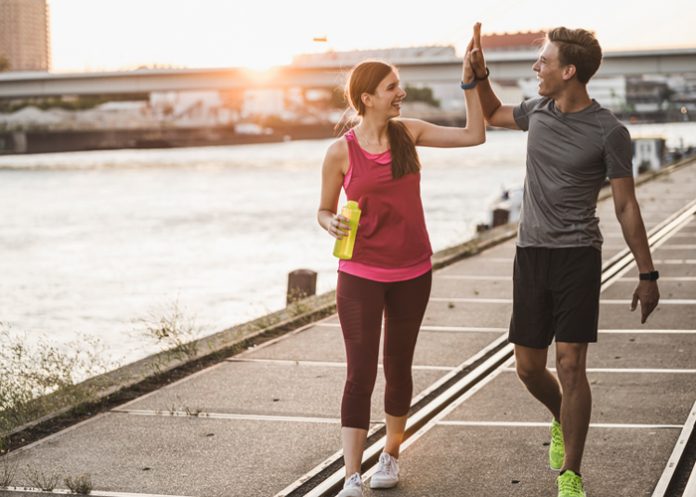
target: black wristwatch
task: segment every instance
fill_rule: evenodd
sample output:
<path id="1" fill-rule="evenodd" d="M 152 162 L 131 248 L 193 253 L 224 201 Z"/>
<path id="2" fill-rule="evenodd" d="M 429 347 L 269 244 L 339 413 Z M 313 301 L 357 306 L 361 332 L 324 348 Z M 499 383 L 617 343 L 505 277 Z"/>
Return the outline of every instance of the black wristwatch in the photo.
<path id="1" fill-rule="evenodd" d="M 659 272 L 657 271 L 650 271 L 652 272 L 643 273 L 639 273 L 639 279 L 642 281 L 655 281 L 659 279 Z"/>

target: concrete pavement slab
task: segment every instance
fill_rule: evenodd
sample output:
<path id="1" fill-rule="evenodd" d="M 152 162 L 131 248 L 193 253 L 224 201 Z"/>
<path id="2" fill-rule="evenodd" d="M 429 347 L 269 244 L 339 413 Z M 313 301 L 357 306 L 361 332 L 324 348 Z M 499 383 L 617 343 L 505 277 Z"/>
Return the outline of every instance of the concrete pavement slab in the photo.
<path id="1" fill-rule="evenodd" d="M 641 424 L 683 424 L 696 399 L 696 393 L 693 387 L 696 379 L 696 375 L 668 373 L 656 374 L 642 373 L 604 372 L 600 373 L 588 372 L 588 378 L 591 384 L 593 401 L 592 423 Z M 550 420 L 550 415 L 544 406 L 534 399 L 525 388 L 514 371 L 506 370 L 485 387 L 471 397 L 448 416 L 446 420 L 483 421 L 512 421 L 535 422 Z"/>
<path id="2" fill-rule="evenodd" d="M 652 255 L 653 259 L 696 259 L 696 244 L 672 243 L 668 243 L 652 251 Z"/>
<path id="3" fill-rule="evenodd" d="M 159 411 L 182 410 L 222 413 L 319 417 L 339 418 L 341 400 L 345 379 L 345 368 L 265 362 L 225 362 L 201 375 L 160 390 L 128 405 L 128 409 L 143 409 Z M 413 370 L 414 396 L 441 377 L 445 375 L 447 371 Z M 376 421 L 383 419 L 384 378 L 380 370 L 372 399 L 371 420 Z"/>
<path id="4" fill-rule="evenodd" d="M 657 334 L 613 334 L 600 332 L 597 343 L 589 346 L 587 367 L 592 368 L 637 368 L 660 369 L 696 369 L 696 334 L 675 334 L 666 336 Z M 555 365 L 555 347 L 550 347 L 549 365 Z"/>
<path id="5" fill-rule="evenodd" d="M 512 274 L 498 279 L 485 280 L 471 279 L 450 279 L 443 277 L 438 277 L 434 279 L 431 293 L 431 298 L 444 298 L 449 297 L 472 298 L 512 298 Z"/>
<path id="6" fill-rule="evenodd" d="M 633 313 L 629 309 L 629 303 L 621 304 L 600 304 L 599 329 L 636 329 L 640 328 L 663 329 L 694 329 L 696 325 L 696 306 L 684 304 L 668 304 L 660 303 L 650 316 L 645 324 L 640 325 L 640 310 L 636 309 Z"/>
<path id="7" fill-rule="evenodd" d="M 10 456 L 12 460 L 18 462 L 20 468 L 30 465 L 48 473 L 76 476 L 89 473 L 96 490 L 179 495 L 197 497 L 245 497 L 273 495 L 306 471 L 333 453 L 340 442 L 340 431 L 338 425 L 300 423 L 215 420 L 199 418 L 147 417 L 113 413 L 103 416 L 25 452 Z M 19 472 L 15 486 L 29 485 L 29 481 Z"/>
<path id="8" fill-rule="evenodd" d="M 464 260 L 442 269 L 435 274 L 442 275 L 502 276 L 512 277 L 513 262 L 513 258 L 496 258 L 484 257 L 485 252 L 473 258 Z"/>
<path id="9" fill-rule="evenodd" d="M 683 259 L 669 259 L 661 260 L 657 263 L 657 268 L 660 273 L 660 278 L 669 277 L 692 277 L 696 276 L 696 256 L 691 263 Z M 638 279 L 638 269 L 634 267 L 625 273 L 623 277 Z"/>
<path id="10" fill-rule="evenodd" d="M 696 278 L 692 281 L 673 281 L 666 279 L 662 279 L 658 281 L 660 295 L 661 299 L 696 299 Z M 638 282 L 638 277 L 632 278 L 627 281 L 618 281 L 614 283 L 602 293 L 602 299 L 631 299 Z"/>
<path id="11" fill-rule="evenodd" d="M 316 326 L 297 335 L 291 340 L 282 340 L 270 346 L 252 350 L 238 357 L 242 358 L 316 361 L 345 362 L 345 353 L 340 328 L 327 326 Z M 421 330 L 419 335 L 414 358 L 414 365 L 443 366 L 456 367 L 465 361 L 494 340 L 498 338 L 499 334 L 487 332 L 478 333 L 474 332 L 452 331 L 447 332 Z M 380 359 L 383 354 L 380 349 Z"/>
<path id="12" fill-rule="evenodd" d="M 430 301 L 424 318 L 423 325 L 469 326 L 494 327 L 507 329 L 509 325 L 512 306 L 512 304 L 478 304 L 466 302 L 462 303 L 447 301 L 443 302 L 437 301 L 436 302 Z"/>
<path id="13" fill-rule="evenodd" d="M 469 427 L 438 425 L 402 454 L 400 464 L 402 478 L 397 492 L 400 497 L 548 497 L 556 494 L 555 479 L 558 474 L 546 468 L 548 428 Z M 594 497 L 627 497 L 650 496 L 664 468 L 664 463 L 678 437 L 679 430 L 614 430 L 590 428 L 583 466 L 583 474 L 588 495 Z M 625 454 L 631 454 L 633 471 L 628 472 Z M 371 490 L 366 496 L 375 497 L 383 493 Z"/>

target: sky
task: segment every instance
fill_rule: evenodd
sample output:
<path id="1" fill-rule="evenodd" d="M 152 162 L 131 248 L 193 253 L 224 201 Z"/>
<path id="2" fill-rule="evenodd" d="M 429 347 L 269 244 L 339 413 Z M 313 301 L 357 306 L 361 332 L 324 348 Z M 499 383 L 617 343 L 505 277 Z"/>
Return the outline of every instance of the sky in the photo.
<path id="1" fill-rule="evenodd" d="M 213 67 L 243 66 L 261 68 L 290 63 L 294 54 L 328 51 L 434 45 L 454 45 L 460 55 L 469 39 L 473 22 L 482 21 L 484 34 L 542 30 L 561 25 L 593 30 L 605 50 L 678 47 L 696 48 L 696 30 L 692 27 L 696 14 L 696 3 L 692 0 L 665 0 L 658 2 L 642 0 L 488 0 L 484 1 L 430 0 L 425 2 L 373 0 L 81 0 L 49 0 L 53 72 L 64 72 L 132 69 L 140 66 Z M 317 37 L 327 37 L 327 42 L 312 41 Z"/>

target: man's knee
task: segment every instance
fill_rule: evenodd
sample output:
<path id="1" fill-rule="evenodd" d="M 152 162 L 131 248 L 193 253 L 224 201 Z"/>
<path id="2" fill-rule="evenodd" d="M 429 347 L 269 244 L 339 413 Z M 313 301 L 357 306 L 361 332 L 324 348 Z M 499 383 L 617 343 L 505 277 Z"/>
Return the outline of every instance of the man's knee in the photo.
<path id="1" fill-rule="evenodd" d="M 557 349 L 556 366 L 559 378 L 562 384 L 569 386 L 576 384 L 580 381 L 584 381 L 586 377 L 586 344 L 562 344 Z"/>
<path id="2" fill-rule="evenodd" d="M 522 382 L 526 384 L 536 382 L 539 378 L 543 376 L 546 370 L 545 365 L 541 365 L 533 363 L 528 363 L 524 364 L 517 362 L 516 367 L 517 375 Z"/>
<path id="3" fill-rule="evenodd" d="M 536 381 L 545 374 L 546 368 L 547 349 L 533 349 L 525 347 L 516 346 L 515 353 L 517 374 L 521 381 L 526 384 Z"/>

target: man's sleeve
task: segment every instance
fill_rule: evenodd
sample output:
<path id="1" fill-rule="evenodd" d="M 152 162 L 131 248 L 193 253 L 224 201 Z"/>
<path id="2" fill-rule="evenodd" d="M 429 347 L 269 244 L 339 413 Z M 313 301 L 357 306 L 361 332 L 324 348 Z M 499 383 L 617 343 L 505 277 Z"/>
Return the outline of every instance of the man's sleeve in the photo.
<path id="1" fill-rule="evenodd" d="M 633 172 L 632 161 L 632 147 L 630 135 L 626 127 L 620 124 L 610 132 L 606 139 L 604 150 L 604 158 L 607 170 L 607 177 L 611 179 L 632 176 Z"/>
<path id="2" fill-rule="evenodd" d="M 522 130 L 527 131 L 529 127 L 529 117 L 533 111 L 543 99 L 540 97 L 530 99 L 526 100 L 513 108 L 513 115 L 516 125 Z"/>

